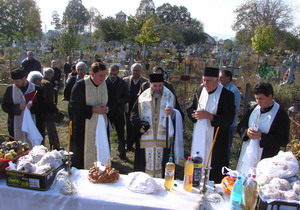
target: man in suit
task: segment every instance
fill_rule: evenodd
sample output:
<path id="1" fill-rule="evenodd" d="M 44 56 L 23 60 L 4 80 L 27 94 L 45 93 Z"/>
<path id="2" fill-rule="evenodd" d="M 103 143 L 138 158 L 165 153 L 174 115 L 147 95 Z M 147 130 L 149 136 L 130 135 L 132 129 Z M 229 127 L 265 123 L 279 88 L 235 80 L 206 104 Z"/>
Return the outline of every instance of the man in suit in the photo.
<path id="1" fill-rule="evenodd" d="M 125 141 L 125 132 L 124 128 L 125 124 L 125 104 L 129 102 L 130 98 L 129 90 L 127 85 L 125 81 L 118 77 L 119 70 L 119 66 L 115 64 L 112 64 L 109 69 L 109 75 L 106 80 L 107 87 L 108 91 L 108 101 L 107 105 L 109 109 L 108 116 L 108 117 L 110 121 L 114 126 L 116 130 L 118 138 L 118 148 L 119 156 L 122 160 L 126 160 Z"/>
<path id="2" fill-rule="evenodd" d="M 134 137 L 138 134 L 133 128 L 130 121 L 130 116 L 132 108 L 134 104 L 137 99 L 139 90 L 140 90 L 140 86 L 145 82 L 149 80 L 141 75 L 142 67 L 143 66 L 139 63 L 134 63 L 131 67 L 132 75 L 124 78 L 124 80 L 126 83 L 129 89 L 130 95 L 130 99 L 127 110 L 126 111 L 126 121 L 127 141 L 127 150 L 133 150 L 133 145 L 135 141 Z"/>

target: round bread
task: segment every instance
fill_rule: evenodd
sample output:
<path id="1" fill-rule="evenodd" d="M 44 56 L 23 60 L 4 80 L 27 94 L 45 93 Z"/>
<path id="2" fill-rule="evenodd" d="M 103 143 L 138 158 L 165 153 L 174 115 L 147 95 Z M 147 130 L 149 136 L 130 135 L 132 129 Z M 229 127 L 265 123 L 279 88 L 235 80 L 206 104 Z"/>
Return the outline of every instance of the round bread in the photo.
<path id="1" fill-rule="evenodd" d="M 115 169 L 108 165 L 106 165 L 105 170 L 102 172 L 100 172 L 99 167 L 93 166 L 89 171 L 88 178 L 91 182 L 96 184 L 103 183 L 113 183 L 118 181 L 119 177 L 119 171 Z"/>

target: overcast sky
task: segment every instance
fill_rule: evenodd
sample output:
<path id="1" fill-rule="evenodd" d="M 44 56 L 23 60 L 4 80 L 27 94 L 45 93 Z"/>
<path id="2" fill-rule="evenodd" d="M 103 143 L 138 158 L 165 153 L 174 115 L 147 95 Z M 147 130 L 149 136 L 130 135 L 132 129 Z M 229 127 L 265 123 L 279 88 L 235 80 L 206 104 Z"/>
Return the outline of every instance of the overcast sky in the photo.
<path id="1" fill-rule="evenodd" d="M 235 32 L 231 29 L 234 19 L 234 15 L 233 11 L 245 1 L 243 0 L 172 0 L 153 0 L 156 8 L 165 3 L 169 3 L 172 5 L 185 6 L 191 14 L 192 18 L 195 18 L 204 23 L 204 31 L 212 36 L 216 36 L 220 39 L 234 38 Z M 141 0 L 82 0 L 83 5 L 88 9 L 92 7 L 96 7 L 104 17 L 111 16 L 115 17 L 115 14 L 122 10 L 126 15 L 135 15 L 136 10 L 139 6 Z M 54 29 L 50 22 L 52 21 L 52 11 L 57 10 L 61 18 L 64 10 L 70 0 L 36 0 L 38 6 L 41 10 L 41 15 L 43 30 Z M 294 8 L 295 26 L 300 25 L 300 0 L 282 0 L 286 3 Z"/>

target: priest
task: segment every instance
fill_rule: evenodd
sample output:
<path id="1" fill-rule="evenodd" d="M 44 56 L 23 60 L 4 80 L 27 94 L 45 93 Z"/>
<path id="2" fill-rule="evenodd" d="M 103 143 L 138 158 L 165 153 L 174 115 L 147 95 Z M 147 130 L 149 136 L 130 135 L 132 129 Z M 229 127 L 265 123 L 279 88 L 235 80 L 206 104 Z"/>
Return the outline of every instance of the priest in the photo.
<path id="1" fill-rule="evenodd" d="M 227 154 L 227 150 L 229 129 L 233 121 L 235 113 L 234 96 L 232 92 L 224 88 L 219 83 L 219 69 L 217 68 L 206 67 L 202 79 L 202 85 L 195 91 L 193 101 L 187 110 L 188 117 L 195 123 L 194 128 L 191 153 L 191 156 L 195 155 L 198 151 L 203 159 L 205 166 L 207 163 L 211 167 L 209 179 L 218 183 L 220 183 L 223 177 L 221 171 L 223 166 L 228 166 L 229 162 Z M 216 141 L 212 153 L 211 159 L 208 159 L 211 146 L 218 127 L 220 128 L 217 134 Z"/>
<path id="2" fill-rule="evenodd" d="M 259 82 L 254 85 L 253 91 L 257 104 L 249 109 L 240 122 L 237 127 L 237 131 L 243 141 L 241 153 L 238 161 L 237 170 L 246 174 L 248 173 L 250 168 L 255 168 L 259 161 L 264 158 L 269 158 L 277 155 L 281 147 L 286 147 L 289 140 L 289 136 L 290 122 L 288 114 L 284 110 L 273 98 L 274 94 L 272 84 L 265 82 Z"/>
<path id="3" fill-rule="evenodd" d="M 7 87 L 3 99 L 2 108 L 4 112 L 8 113 L 8 121 L 7 125 L 9 134 L 18 140 L 26 142 L 32 147 L 32 143 L 27 133 L 25 133 L 22 129 L 23 118 L 26 106 L 29 109 L 40 133 L 42 132 L 42 121 L 41 117 L 42 109 L 42 102 L 43 98 L 39 87 L 36 86 L 32 83 L 27 80 L 27 75 L 26 71 L 22 68 L 18 68 L 11 70 L 11 78 L 14 84 Z"/>
<path id="4" fill-rule="evenodd" d="M 164 177 L 164 169 L 170 153 L 175 153 L 175 160 L 178 160 L 183 157 L 182 117 L 176 106 L 174 94 L 162 84 L 164 83 L 163 74 L 154 73 L 149 75 L 150 79 L 150 88 L 147 89 L 139 96 L 134 105 L 131 114 L 131 121 L 133 126 L 140 131 L 141 136 L 136 143 L 136 149 L 134 163 L 134 171 L 142 171 L 153 177 Z M 174 125 L 175 131 L 174 138 L 172 139 L 166 137 L 168 131 L 168 136 L 172 136 L 168 129 Z M 165 123 L 167 119 L 169 123 Z M 174 120 L 176 124 L 172 124 Z"/>
<path id="5" fill-rule="evenodd" d="M 72 113 L 73 119 L 73 123 L 71 143 L 71 151 L 73 152 L 72 161 L 74 167 L 81 169 L 89 169 L 93 166 L 95 161 L 99 161 L 103 164 L 109 164 L 110 160 L 110 152 L 107 134 L 107 119 L 108 107 L 106 106 L 108 99 L 108 93 L 105 80 L 106 76 L 106 66 L 101 63 L 93 63 L 91 67 L 90 75 L 75 83 L 71 93 L 70 102 L 70 110 Z"/>

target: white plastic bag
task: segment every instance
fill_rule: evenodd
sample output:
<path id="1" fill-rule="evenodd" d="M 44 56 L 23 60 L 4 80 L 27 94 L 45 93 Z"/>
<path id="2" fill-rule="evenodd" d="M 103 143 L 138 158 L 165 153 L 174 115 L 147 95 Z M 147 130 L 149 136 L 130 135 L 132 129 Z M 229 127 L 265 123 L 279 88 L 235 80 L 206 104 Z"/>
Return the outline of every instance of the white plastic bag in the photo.
<path id="1" fill-rule="evenodd" d="M 155 194 L 161 187 L 157 184 L 155 180 L 147 174 L 142 172 L 131 172 L 133 173 L 129 173 L 127 179 L 125 183 L 125 186 L 132 191 L 137 193 L 148 194 Z"/>
<path id="2" fill-rule="evenodd" d="M 260 176 L 264 177 L 268 177 L 269 179 L 270 180 L 277 177 L 278 178 L 288 178 L 298 174 L 299 170 L 299 164 L 296 158 L 292 153 L 293 152 L 286 152 L 280 151 L 277 155 L 271 158 L 267 158 L 262 160 L 258 163 L 256 171 L 257 175 L 258 181 L 259 182 L 260 178 L 259 179 Z M 263 184 L 265 183 L 260 183 L 258 184 Z"/>

